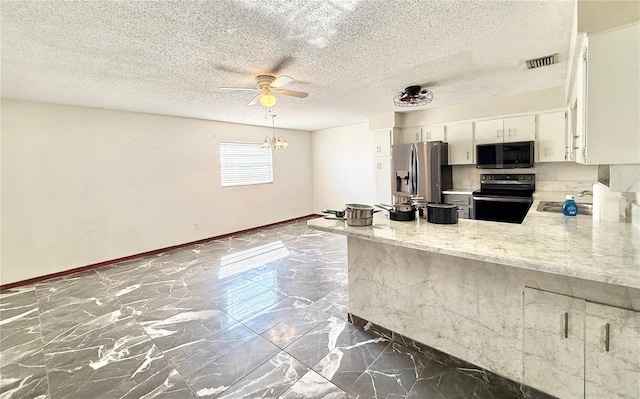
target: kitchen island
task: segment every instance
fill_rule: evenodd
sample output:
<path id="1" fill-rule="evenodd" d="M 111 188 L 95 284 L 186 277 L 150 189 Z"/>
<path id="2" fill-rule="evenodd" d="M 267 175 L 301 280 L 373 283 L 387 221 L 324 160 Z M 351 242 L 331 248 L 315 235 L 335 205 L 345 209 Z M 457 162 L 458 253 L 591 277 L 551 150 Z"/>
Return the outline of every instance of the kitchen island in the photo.
<path id="1" fill-rule="evenodd" d="M 622 397 L 637 397 L 640 393 L 640 240 L 640 230 L 626 223 L 595 222 L 586 215 L 567 220 L 558 214 L 537 212 L 535 202 L 522 225 L 462 219 L 455 225 L 434 225 L 422 219 L 411 222 L 392 222 L 383 214 L 375 214 L 373 226 L 351 227 L 341 221 L 316 219 L 307 222 L 310 228 L 346 235 L 348 244 L 349 302 L 350 314 L 504 377 L 560 397 L 614 397 L 612 385 L 622 386 Z M 610 332 L 610 343 L 604 344 L 606 331 Z"/>

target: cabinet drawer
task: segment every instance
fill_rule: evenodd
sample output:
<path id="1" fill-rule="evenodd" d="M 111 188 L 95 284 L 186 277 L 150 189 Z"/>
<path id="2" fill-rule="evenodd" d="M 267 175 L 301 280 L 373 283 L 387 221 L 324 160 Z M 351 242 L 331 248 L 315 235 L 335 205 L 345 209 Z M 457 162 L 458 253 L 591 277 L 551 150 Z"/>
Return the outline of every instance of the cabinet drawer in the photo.
<path id="1" fill-rule="evenodd" d="M 461 194 L 444 194 L 443 199 L 444 203 L 457 205 L 460 206 L 468 206 L 472 205 L 472 199 L 471 195 Z"/>

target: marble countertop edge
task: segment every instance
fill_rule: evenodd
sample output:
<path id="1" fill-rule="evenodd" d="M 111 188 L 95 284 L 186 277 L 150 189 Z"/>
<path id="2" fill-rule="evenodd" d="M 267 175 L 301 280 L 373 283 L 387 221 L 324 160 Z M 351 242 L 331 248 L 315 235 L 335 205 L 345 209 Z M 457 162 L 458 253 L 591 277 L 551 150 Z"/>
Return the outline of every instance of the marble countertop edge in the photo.
<path id="1" fill-rule="evenodd" d="M 558 259 L 548 261 L 519 254 L 517 250 L 518 240 L 523 241 L 528 237 L 514 238 L 512 243 L 504 248 L 498 248 L 489 244 L 481 243 L 480 247 L 472 249 L 465 247 L 458 249 L 447 248 L 455 238 L 481 240 L 476 231 L 493 225 L 471 225 L 461 233 L 454 229 L 447 230 L 444 224 L 438 231 L 439 226 L 430 224 L 425 227 L 443 235 L 432 240 L 436 243 L 414 241 L 429 234 L 414 225 L 413 230 L 407 222 L 387 222 L 386 216 L 379 215 L 374 218 L 374 226 L 358 227 L 347 226 L 344 222 L 316 219 L 309 221 L 308 225 L 312 228 L 327 232 L 340 234 L 361 239 L 423 251 L 529 270 L 593 281 L 630 288 L 640 289 L 640 255 L 637 247 L 631 248 L 628 260 L 621 265 L 615 264 L 616 260 L 608 258 L 595 250 L 591 253 L 579 254 L 579 250 L 570 254 L 563 252 L 563 248 L 550 248 L 548 253 L 561 254 Z M 555 220 L 547 214 L 536 215 L 531 211 L 523 225 L 500 224 L 502 234 L 508 235 L 510 231 L 519 232 L 528 228 L 540 228 L 535 225 Z M 615 226 L 606 225 L 601 229 L 603 234 L 616 234 Z M 585 256 L 584 260 L 571 258 L 570 255 Z M 375 235 L 377 230 L 391 235 L 387 236 Z M 590 219 L 583 219 L 581 223 L 591 223 Z M 398 229 L 393 228 L 395 223 L 406 223 L 398 225 Z M 596 256 L 603 258 L 596 262 Z M 594 264 L 598 264 L 598 269 L 594 268 Z M 377 226 L 375 221 L 382 222 Z M 553 236 L 551 241 L 554 246 Z M 602 260 L 607 258 L 609 262 Z"/>

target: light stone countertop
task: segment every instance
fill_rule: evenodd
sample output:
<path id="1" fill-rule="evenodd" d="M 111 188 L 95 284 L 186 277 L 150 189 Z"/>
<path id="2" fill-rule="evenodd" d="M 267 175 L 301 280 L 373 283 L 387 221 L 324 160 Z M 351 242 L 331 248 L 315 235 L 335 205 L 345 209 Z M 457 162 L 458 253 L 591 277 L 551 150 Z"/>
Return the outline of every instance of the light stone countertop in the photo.
<path id="1" fill-rule="evenodd" d="M 374 213 L 373 225 L 362 227 L 347 226 L 345 222 L 321 218 L 307 221 L 310 228 L 393 245 L 544 272 L 640 289 L 640 230 L 629 223 L 617 223 L 592 220 L 591 216 L 579 215 L 574 218 L 564 218 L 560 213 L 539 212 L 535 209 L 540 201 L 536 199 L 522 224 L 515 224 L 463 219 L 459 220 L 458 224 L 444 225 L 432 224 L 421 218 L 411 222 L 389 221 L 386 212 Z"/>

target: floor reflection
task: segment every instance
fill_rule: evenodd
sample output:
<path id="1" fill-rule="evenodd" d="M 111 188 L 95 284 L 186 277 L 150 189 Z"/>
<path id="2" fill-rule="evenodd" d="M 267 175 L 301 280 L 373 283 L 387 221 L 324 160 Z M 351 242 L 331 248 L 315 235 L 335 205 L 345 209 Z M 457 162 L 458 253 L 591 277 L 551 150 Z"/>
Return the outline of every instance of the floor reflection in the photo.
<path id="1" fill-rule="evenodd" d="M 222 279 L 252 269 L 256 268 L 279 259 L 286 257 L 291 253 L 288 250 L 280 240 L 267 244 L 221 257 L 221 267 L 217 278 Z"/>

